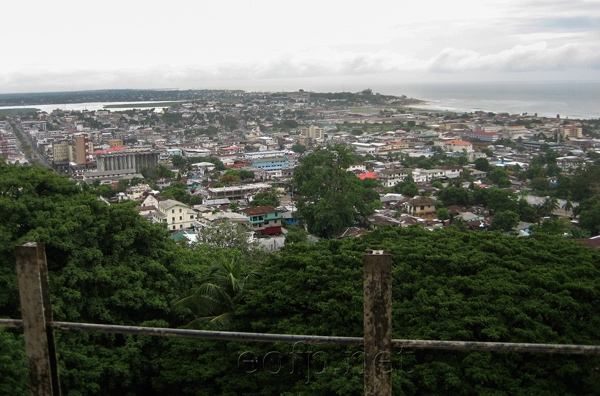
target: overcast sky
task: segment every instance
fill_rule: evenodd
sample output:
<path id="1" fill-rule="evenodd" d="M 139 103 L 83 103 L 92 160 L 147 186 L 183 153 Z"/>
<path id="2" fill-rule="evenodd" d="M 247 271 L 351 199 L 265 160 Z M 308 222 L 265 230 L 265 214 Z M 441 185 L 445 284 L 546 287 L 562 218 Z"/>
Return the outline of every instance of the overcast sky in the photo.
<path id="1" fill-rule="evenodd" d="M 88 89 L 148 88 L 277 90 L 281 89 L 346 90 L 365 88 L 373 85 L 439 81 L 600 81 L 600 0 L 536 0 L 416 1 L 380 0 L 360 1 L 306 0 L 295 2 L 268 0 L 167 1 L 105 0 L 96 2 L 56 0 L 3 1 L 1 21 L 0 93 L 35 92 Z"/>

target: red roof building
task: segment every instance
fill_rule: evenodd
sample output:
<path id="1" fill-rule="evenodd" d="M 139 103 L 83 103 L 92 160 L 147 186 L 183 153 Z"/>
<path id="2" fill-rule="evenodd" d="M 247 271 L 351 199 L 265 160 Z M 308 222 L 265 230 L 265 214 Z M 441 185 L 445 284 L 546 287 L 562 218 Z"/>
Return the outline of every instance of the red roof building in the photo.
<path id="1" fill-rule="evenodd" d="M 369 172 L 356 176 L 362 180 L 366 179 L 367 178 L 374 179 L 378 179 L 379 177 L 376 173 L 372 172 Z"/>

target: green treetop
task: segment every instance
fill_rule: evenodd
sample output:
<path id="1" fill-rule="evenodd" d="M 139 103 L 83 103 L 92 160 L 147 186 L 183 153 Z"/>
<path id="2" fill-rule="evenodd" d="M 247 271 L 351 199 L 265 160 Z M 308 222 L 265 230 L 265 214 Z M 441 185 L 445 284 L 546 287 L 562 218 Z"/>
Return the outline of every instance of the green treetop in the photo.
<path id="1" fill-rule="evenodd" d="M 350 150 L 346 147 L 339 145 L 331 147 L 323 148 L 319 147 L 312 153 L 301 160 L 301 164 L 295 169 L 294 180 L 299 198 L 297 198 L 298 212 L 306 223 L 310 232 L 322 235 L 330 235 L 346 227 L 362 222 L 365 216 L 374 213 L 369 201 L 371 197 L 370 190 L 353 173 L 346 171 L 353 161 Z"/>

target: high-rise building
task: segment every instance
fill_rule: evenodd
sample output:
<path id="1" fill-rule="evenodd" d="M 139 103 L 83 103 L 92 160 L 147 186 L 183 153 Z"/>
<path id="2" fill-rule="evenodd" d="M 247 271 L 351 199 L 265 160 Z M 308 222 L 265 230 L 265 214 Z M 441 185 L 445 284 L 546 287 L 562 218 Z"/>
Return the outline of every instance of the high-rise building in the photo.
<path id="1" fill-rule="evenodd" d="M 324 129 L 316 126 L 310 126 L 307 128 L 301 128 L 300 131 L 301 135 L 308 138 L 315 139 L 323 139 L 324 137 Z"/>
<path id="2" fill-rule="evenodd" d="M 89 162 L 90 155 L 93 151 L 93 143 L 89 141 L 87 134 L 79 134 L 74 137 L 74 162 L 78 165 L 85 164 Z"/>
<path id="3" fill-rule="evenodd" d="M 53 160 L 54 164 L 64 164 L 69 162 L 69 156 L 70 146 L 68 140 L 59 140 L 61 141 L 56 141 L 52 143 Z"/>

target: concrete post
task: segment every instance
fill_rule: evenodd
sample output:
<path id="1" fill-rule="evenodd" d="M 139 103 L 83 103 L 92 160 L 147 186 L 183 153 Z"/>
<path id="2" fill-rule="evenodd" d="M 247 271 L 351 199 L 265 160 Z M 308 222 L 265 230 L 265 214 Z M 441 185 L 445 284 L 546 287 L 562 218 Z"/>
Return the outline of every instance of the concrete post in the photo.
<path id="1" fill-rule="evenodd" d="M 60 395 L 53 332 L 47 330 L 46 320 L 52 319 L 49 291 L 47 287 L 47 269 L 45 261 L 44 245 L 30 242 L 23 245 L 15 247 L 16 265 L 18 280 L 26 351 L 30 380 L 31 396 L 38 396 Z M 52 344 L 50 348 L 49 344 L 50 337 Z"/>
<path id="2" fill-rule="evenodd" d="M 365 396 L 391 396 L 392 347 L 391 282 L 391 253 L 387 251 L 378 251 L 366 250 L 364 257 L 364 359 L 365 368 L 364 391 Z"/>

